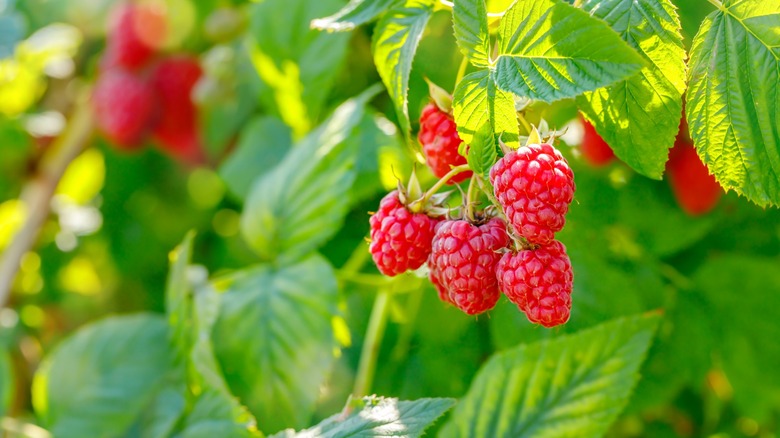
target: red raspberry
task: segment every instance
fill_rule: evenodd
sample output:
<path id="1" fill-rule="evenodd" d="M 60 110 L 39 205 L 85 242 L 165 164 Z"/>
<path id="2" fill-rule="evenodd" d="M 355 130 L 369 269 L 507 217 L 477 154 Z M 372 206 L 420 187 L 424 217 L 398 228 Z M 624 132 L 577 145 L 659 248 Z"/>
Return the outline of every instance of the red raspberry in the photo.
<path id="1" fill-rule="evenodd" d="M 436 289 L 439 297 L 441 301 L 451 304 L 455 305 L 454 301 L 451 298 L 448 290 L 442 285 L 442 281 L 439 279 L 440 275 L 438 271 L 433 267 L 429 266 L 430 270 L 429 275 L 429 279 Z"/>
<path id="2" fill-rule="evenodd" d="M 670 185 L 677 201 L 684 212 L 691 216 L 703 215 L 714 209 L 724 191 L 699 158 L 694 145 L 679 137 L 671 151 L 666 167 Z"/>
<path id="3" fill-rule="evenodd" d="M 467 314 L 474 315 L 487 311 L 494 307 L 500 296 L 494 268 L 502 255 L 498 251 L 510 245 L 505 224 L 501 219 L 494 218 L 481 225 L 474 225 L 465 220 L 449 220 L 440 222 L 436 227 L 436 232 L 433 239 L 431 256 L 428 263 L 432 273 L 432 278 L 440 293 L 448 290 L 450 301 Z"/>
<path id="4" fill-rule="evenodd" d="M 126 149 L 131 149 L 139 145 L 149 128 L 155 105 L 155 101 L 153 91 L 149 84 L 141 78 L 124 71 L 115 69 L 102 74 L 98 79 L 93 91 L 92 103 L 97 125 L 109 140 L 117 145 Z"/>
<path id="5" fill-rule="evenodd" d="M 462 141 L 458 135 L 456 125 L 450 115 L 440 110 L 435 103 L 429 103 L 423 110 L 420 121 L 420 130 L 418 138 L 423 147 L 423 151 L 428 165 L 435 176 L 442 179 L 453 167 L 467 163 L 466 158 L 457 152 Z M 471 170 L 459 174 L 449 180 L 449 184 L 455 184 L 463 181 L 472 175 Z"/>
<path id="6" fill-rule="evenodd" d="M 584 133 L 581 146 L 581 151 L 584 158 L 589 164 L 595 167 L 603 166 L 611 162 L 614 158 L 614 153 L 612 149 L 607 143 L 596 131 L 594 126 L 586 120 L 582 118 Z"/>
<path id="7" fill-rule="evenodd" d="M 549 328 L 564 323 L 569 319 L 571 307 L 572 280 L 573 276 L 571 264 L 564 245 L 555 239 L 550 245 L 540 247 L 534 250 L 525 250 L 515 253 L 505 253 L 496 268 L 499 286 L 509 300 L 518 306 L 532 323 L 537 323 Z"/>
<path id="8" fill-rule="evenodd" d="M 160 8 L 147 5 L 124 4 L 119 6 L 111 20 L 112 24 L 109 33 L 106 52 L 101 63 L 103 69 L 119 66 L 132 69 L 142 67 L 153 57 L 156 49 L 162 45 L 166 32 L 166 18 L 164 12 Z"/>
<path id="9" fill-rule="evenodd" d="M 418 269 L 425 263 L 431 251 L 431 243 L 434 233 L 434 228 L 437 221 L 423 213 L 411 213 L 399 198 L 398 190 L 391 192 L 382 199 L 378 211 L 370 217 L 371 239 L 370 250 L 372 257 L 380 272 L 388 276 L 394 276 L 410 270 Z"/>
<path id="10" fill-rule="evenodd" d="M 494 192 L 516 232 L 533 244 L 546 245 L 552 241 L 555 233 L 563 228 L 568 207 L 572 200 L 575 188 L 573 173 L 559 151 L 549 144 L 533 144 L 505 154 L 490 170 L 490 179 L 494 187 Z"/>
<path id="11" fill-rule="evenodd" d="M 151 74 L 151 80 L 155 91 L 159 97 L 161 111 L 159 121 L 153 128 L 153 134 L 163 150 L 187 161 L 198 161 L 202 159 L 203 150 L 198 132 L 198 114 L 197 109 L 191 97 L 192 90 L 202 75 L 202 71 L 197 58 L 182 55 L 166 59 L 157 64 Z"/>

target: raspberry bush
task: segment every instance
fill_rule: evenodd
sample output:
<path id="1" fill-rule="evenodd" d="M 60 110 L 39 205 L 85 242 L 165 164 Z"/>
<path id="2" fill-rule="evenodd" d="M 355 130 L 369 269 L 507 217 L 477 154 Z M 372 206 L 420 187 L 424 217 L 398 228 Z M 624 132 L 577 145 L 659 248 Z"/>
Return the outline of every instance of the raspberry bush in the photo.
<path id="1" fill-rule="evenodd" d="M 780 319 L 775 313 L 780 295 L 780 137 L 778 0 L 328 0 L 198 1 L 192 0 L 0 1 L 0 423 L 5 435 L 39 437 L 513 437 L 770 437 L 777 433 Z"/>

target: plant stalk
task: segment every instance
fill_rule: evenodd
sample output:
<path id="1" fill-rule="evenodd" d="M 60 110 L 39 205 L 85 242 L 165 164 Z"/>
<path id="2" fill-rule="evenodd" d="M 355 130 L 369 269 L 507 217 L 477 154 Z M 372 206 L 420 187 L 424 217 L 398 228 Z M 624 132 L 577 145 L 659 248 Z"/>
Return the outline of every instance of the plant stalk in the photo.
<path id="1" fill-rule="evenodd" d="M 375 374 L 378 356 L 387 323 L 390 299 L 390 292 L 388 288 L 381 288 L 378 293 L 374 303 L 366 333 L 360 358 L 359 365 L 352 394 L 352 398 L 358 398 L 363 396 L 370 395 L 372 385 Z"/>
<path id="2" fill-rule="evenodd" d="M 69 123 L 66 129 L 53 143 L 41 160 L 37 172 L 23 189 L 20 199 L 27 212 L 25 223 L 15 236 L 0 258 L 0 309 L 6 304 L 22 258 L 33 246 L 41 228 L 49 214 L 51 199 L 67 167 L 82 151 L 90 138 L 94 125 L 93 116 L 89 103 L 89 92 L 86 90 L 77 100 Z"/>

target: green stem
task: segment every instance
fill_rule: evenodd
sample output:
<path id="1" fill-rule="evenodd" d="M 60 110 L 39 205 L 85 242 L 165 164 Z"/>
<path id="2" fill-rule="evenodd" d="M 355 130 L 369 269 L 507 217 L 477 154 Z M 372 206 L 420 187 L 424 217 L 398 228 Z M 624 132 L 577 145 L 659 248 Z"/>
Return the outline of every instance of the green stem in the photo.
<path id="1" fill-rule="evenodd" d="M 94 122 L 89 99 L 89 90 L 85 89 L 78 97 L 70 120 L 66 129 L 53 143 L 41 160 L 37 173 L 25 186 L 20 197 L 27 210 L 27 216 L 24 224 L 0 257 L 0 307 L 4 306 L 7 300 L 22 257 L 33 246 L 41 228 L 49 214 L 52 197 L 58 184 L 69 164 L 79 155 L 86 145 L 93 131 Z"/>
<path id="2" fill-rule="evenodd" d="M 390 299 L 390 293 L 388 288 L 380 289 L 376 297 L 369 321 L 362 349 L 357 373 L 352 394 L 352 396 L 356 398 L 369 395 L 375 374 L 379 352 L 387 323 Z"/>
<path id="3" fill-rule="evenodd" d="M 468 66 L 469 62 L 466 56 L 464 56 L 460 64 L 457 74 L 455 82 L 456 85 L 461 82 L 461 81 L 465 75 L 466 70 Z"/>
<path id="4" fill-rule="evenodd" d="M 477 197 L 479 192 L 476 188 L 477 184 L 477 180 L 480 179 L 480 176 L 475 174 L 470 181 L 467 193 L 466 200 L 466 216 L 469 220 L 473 222 L 476 218 L 474 212 L 474 207 L 477 202 Z"/>
<path id="5" fill-rule="evenodd" d="M 360 271 L 368 260 L 370 253 L 364 241 L 361 241 L 353 251 L 348 260 L 347 260 L 339 271 L 340 274 L 347 278 L 351 275 Z"/>
<path id="6" fill-rule="evenodd" d="M 529 135 L 531 133 L 533 128 L 530 124 L 525 118 L 522 113 L 518 113 L 518 118 L 523 127 Z"/>
<path id="7" fill-rule="evenodd" d="M 409 204 L 409 210 L 415 213 L 421 211 L 424 206 L 435 193 L 448 183 L 449 180 L 460 173 L 470 170 L 469 166 L 466 164 L 455 166 L 432 186 L 423 196 L 423 197 Z"/>
<path id="8" fill-rule="evenodd" d="M 400 362 L 407 357 L 412 338 L 414 334 L 415 322 L 421 306 L 421 303 L 425 289 L 422 287 L 417 287 L 409 296 L 406 308 L 406 312 L 408 319 L 405 324 L 401 327 L 397 342 L 392 353 L 393 361 Z"/>

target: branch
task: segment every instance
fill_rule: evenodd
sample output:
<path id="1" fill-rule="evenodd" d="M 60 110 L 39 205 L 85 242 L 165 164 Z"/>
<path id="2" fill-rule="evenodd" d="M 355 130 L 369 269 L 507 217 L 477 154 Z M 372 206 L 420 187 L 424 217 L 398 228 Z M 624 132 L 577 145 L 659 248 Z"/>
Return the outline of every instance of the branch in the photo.
<path id="1" fill-rule="evenodd" d="M 77 100 L 72 116 L 67 128 L 53 143 L 41 160 L 38 171 L 23 189 L 20 198 L 27 212 L 24 224 L 0 258 L 0 308 L 5 306 L 22 257 L 32 248 L 42 226 L 49 214 L 52 196 L 65 170 L 72 160 L 76 158 L 83 149 L 93 130 L 93 118 L 89 102 L 89 92 L 85 91 Z"/>

